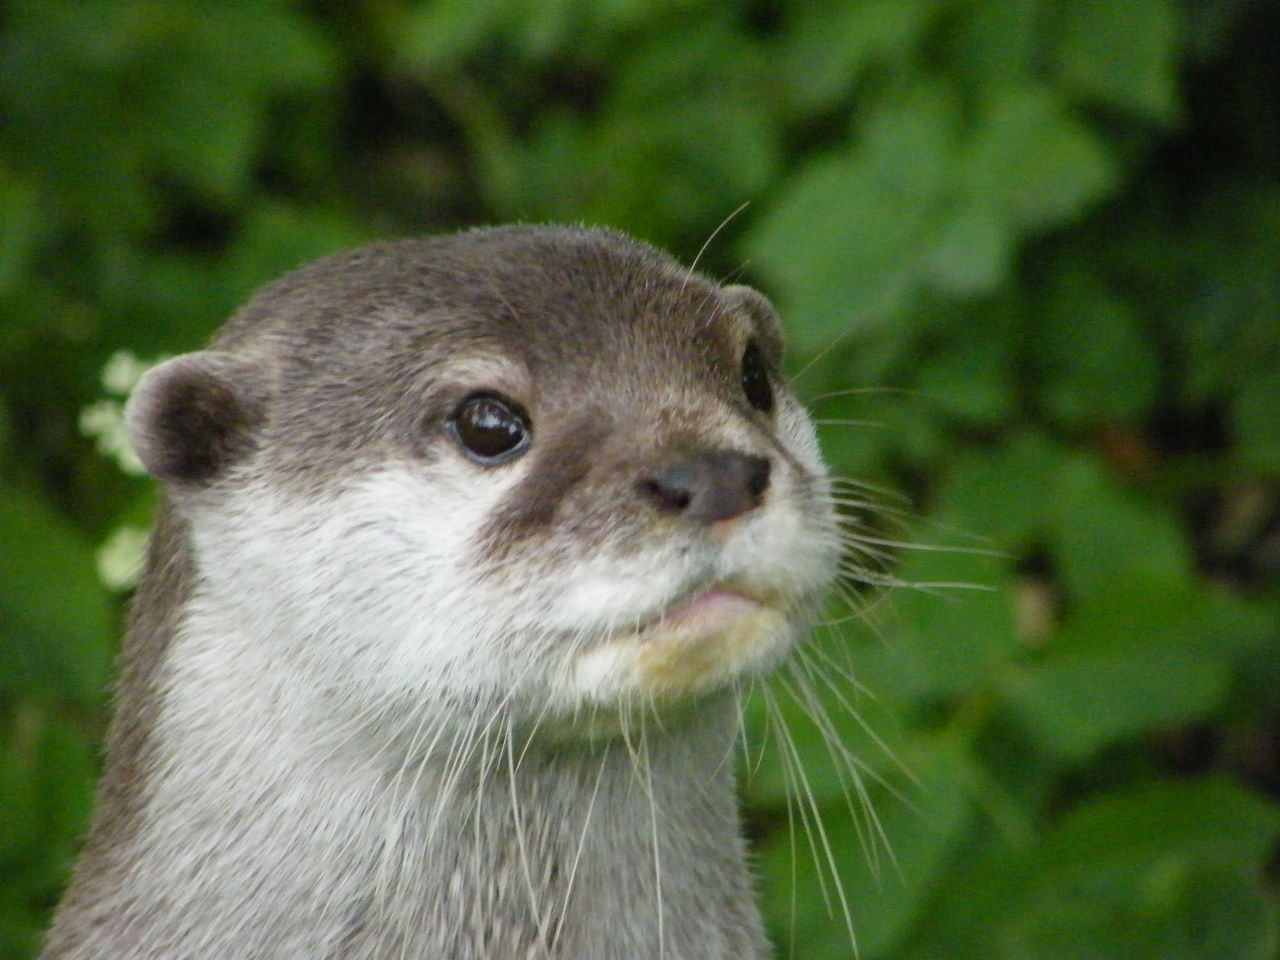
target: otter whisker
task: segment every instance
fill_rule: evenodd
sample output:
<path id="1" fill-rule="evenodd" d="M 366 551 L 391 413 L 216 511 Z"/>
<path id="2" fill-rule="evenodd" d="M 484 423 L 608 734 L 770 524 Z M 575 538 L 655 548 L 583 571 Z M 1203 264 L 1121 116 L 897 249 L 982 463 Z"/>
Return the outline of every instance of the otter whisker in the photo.
<path id="1" fill-rule="evenodd" d="M 818 729 L 841 787 L 846 808 L 869 864 L 874 871 L 878 870 L 879 850 L 884 849 L 891 861 L 896 862 L 889 841 L 864 783 L 864 776 L 896 793 L 880 774 L 845 748 L 841 742 L 825 706 L 810 685 L 810 678 L 800 672 L 801 668 L 798 661 L 790 680 L 785 675 L 779 680 Z"/>
<path id="2" fill-rule="evenodd" d="M 835 916 L 837 904 L 856 954 L 857 940 L 853 925 L 852 916 L 834 854 L 819 806 L 798 748 L 776 702 L 771 696 L 766 702 L 778 721 L 779 741 L 783 749 L 782 755 L 792 781 L 800 786 L 796 807 L 799 812 L 811 853 L 814 859 L 820 890 L 829 915 Z M 824 866 L 831 879 L 831 887 L 828 886 Z"/>
<path id="3" fill-rule="evenodd" d="M 529 899 L 530 909 L 539 933 L 539 942 L 545 948 L 549 944 L 547 920 L 542 908 L 538 887 L 534 879 L 524 814 L 521 805 L 520 792 L 517 788 L 517 766 L 514 753 L 515 732 L 509 723 L 504 738 L 512 819 L 515 827 L 518 853 Z"/>
<path id="4" fill-rule="evenodd" d="M 750 201 L 745 201 L 723 218 L 707 237 L 691 262 L 686 273 L 686 281 L 694 277 L 703 256 L 720 233 L 727 227 L 729 223 L 750 206 Z M 682 285 L 681 289 L 682 293 L 684 289 Z"/>
<path id="5" fill-rule="evenodd" d="M 851 397 L 893 395 L 920 396 L 919 391 L 914 389 L 888 386 L 864 386 L 860 387 L 843 388 L 812 395 L 801 395 L 800 399 L 807 408 L 832 399 Z"/>
<path id="6" fill-rule="evenodd" d="M 570 910 L 572 897 L 578 874 L 578 868 L 586 845 L 597 800 L 610 757 L 608 750 L 602 748 L 599 752 L 600 758 L 577 842 L 566 881 L 562 904 L 552 937 L 552 942 L 558 942 Z"/>

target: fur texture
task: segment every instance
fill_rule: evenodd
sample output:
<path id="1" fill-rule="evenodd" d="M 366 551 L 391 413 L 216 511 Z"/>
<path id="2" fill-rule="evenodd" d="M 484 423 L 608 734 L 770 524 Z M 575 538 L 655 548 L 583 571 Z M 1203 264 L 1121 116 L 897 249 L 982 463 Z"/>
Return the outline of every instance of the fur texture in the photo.
<path id="1" fill-rule="evenodd" d="M 808 419 L 776 377 L 781 345 L 776 316 L 757 292 L 712 284 L 636 241 L 594 229 L 512 227 L 375 247 L 319 262 L 265 288 L 204 351 L 171 360 L 144 378 L 128 412 L 135 447 L 167 493 L 127 637 L 107 761 L 90 838 L 46 945 L 46 960 L 105 958 L 600 958 L 734 959 L 768 954 L 739 832 L 732 770 L 739 694 L 785 656 L 833 574 L 837 541 L 824 472 Z M 460 403 L 479 390 L 527 411 L 531 442 L 522 454 L 495 466 L 466 455 L 450 425 Z M 774 400 L 749 383 L 743 359 L 749 343 L 765 360 Z"/>

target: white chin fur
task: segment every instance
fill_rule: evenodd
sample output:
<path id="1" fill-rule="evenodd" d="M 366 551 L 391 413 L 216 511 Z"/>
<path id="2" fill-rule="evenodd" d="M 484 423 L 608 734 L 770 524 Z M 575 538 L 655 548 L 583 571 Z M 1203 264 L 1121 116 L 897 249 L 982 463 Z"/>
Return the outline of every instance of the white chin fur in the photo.
<path id="1" fill-rule="evenodd" d="M 790 646 L 794 612 L 786 607 L 822 587 L 830 565 L 779 475 L 767 505 L 736 523 L 725 538 L 682 549 L 656 536 L 651 547 L 629 542 L 529 576 L 481 576 L 460 559 L 475 555 L 474 537 L 522 477 L 520 466 L 480 474 L 471 464 L 445 457 L 430 464 L 387 464 L 319 500 L 263 489 L 247 490 L 215 511 L 190 517 L 203 581 L 198 600 L 267 665 L 308 675 L 280 696 L 297 698 L 302 714 L 408 725 L 405 713 L 455 723 L 487 722 L 502 708 L 565 715 L 640 699 L 655 703 L 696 695 L 771 668 Z M 761 602 L 714 610 L 686 625 L 635 630 L 700 591 L 727 582 Z M 187 660 L 213 672 L 230 669 L 226 656 L 198 656 Z M 188 689 L 216 689 L 217 676 Z M 459 704 L 471 705 L 472 717 L 458 717 Z"/>
<path id="2" fill-rule="evenodd" d="M 644 705 L 681 701 L 727 687 L 742 676 L 760 675 L 772 668 L 789 647 L 792 633 L 786 615 L 775 608 L 753 603 L 746 609 L 711 613 L 695 623 L 666 626 L 662 624 L 610 639 L 579 656 L 565 686 L 557 691 L 564 704 L 585 704 L 592 708 L 614 708 L 631 704 Z"/>

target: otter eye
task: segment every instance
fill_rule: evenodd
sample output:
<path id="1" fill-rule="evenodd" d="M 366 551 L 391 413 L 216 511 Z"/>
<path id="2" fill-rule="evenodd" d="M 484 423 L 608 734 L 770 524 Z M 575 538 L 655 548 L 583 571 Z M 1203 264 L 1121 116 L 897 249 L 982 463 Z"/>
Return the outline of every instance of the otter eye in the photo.
<path id="1" fill-rule="evenodd" d="M 741 385 L 747 400 L 756 409 L 766 414 L 772 412 L 774 404 L 774 396 L 765 359 L 758 345 L 754 340 L 746 345 L 741 362 Z"/>
<path id="2" fill-rule="evenodd" d="M 448 424 L 451 433 L 465 454 L 483 465 L 492 466 L 507 462 L 523 453 L 531 443 L 531 431 L 527 415 L 519 405 L 493 394 L 477 393 L 467 396 L 460 402 Z"/>

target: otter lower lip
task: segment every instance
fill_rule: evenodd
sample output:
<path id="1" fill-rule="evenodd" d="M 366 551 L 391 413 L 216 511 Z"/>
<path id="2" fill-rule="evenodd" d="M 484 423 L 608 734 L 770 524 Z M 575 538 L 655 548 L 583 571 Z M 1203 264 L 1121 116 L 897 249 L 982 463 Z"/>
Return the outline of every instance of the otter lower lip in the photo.
<path id="1" fill-rule="evenodd" d="M 739 616 L 764 605 L 760 601 L 736 590 L 723 587 L 713 587 L 677 604 L 662 614 L 654 625 L 661 627 L 676 627 L 683 626 L 705 619 L 721 619 Z"/>

